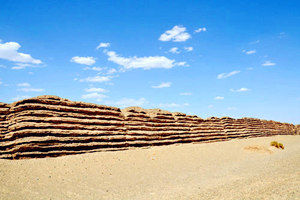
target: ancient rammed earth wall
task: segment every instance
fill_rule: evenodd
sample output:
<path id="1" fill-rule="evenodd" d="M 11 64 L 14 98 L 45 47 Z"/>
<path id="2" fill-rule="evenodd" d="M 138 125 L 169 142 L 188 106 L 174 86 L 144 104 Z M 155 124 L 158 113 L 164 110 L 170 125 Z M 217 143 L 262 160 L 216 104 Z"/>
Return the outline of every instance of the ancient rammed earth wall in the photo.
<path id="1" fill-rule="evenodd" d="M 54 96 L 39 96 L 39 97 L 27 99 L 10 104 L 0 103 L 0 158 L 15 159 L 53 156 L 57 156 L 89 152 L 126 149 L 132 147 L 140 147 L 156 145 L 164 145 L 177 143 L 222 141 L 237 138 L 267 136 L 283 134 L 300 134 L 300 126 L 295 126 L 292 124 L 248 118 L 238 119 L 234 119 L 227 117 L 202 119 L 196 116 L 192 116 L 179 113 L 173 113 L 157 109 L 144 109 L 136 107 L 132 107 L 121 110 L 119 108 L 80 102 L 75 102 Z"/>

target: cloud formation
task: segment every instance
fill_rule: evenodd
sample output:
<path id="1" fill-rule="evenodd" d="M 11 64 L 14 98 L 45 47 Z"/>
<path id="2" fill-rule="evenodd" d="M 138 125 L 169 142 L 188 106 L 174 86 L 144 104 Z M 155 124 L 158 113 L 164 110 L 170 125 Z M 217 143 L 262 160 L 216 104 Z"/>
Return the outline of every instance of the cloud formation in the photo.
<path id="1" fill-rule="evenodd" d="M 243 50 L 243 51 L 246 55 L 250 55 L 256 53 L 256 50 L 248 50 L 250 51 Z"/>
<path id="2" fill-rule="evenodd" d="M 176 63 L 175 64 L 175 65 L 180 66 L 190 66 L 185 63 L 187 62 L 178 62 Z"/>
<path id="3" fill-rule="evenodd" d="M 204 28 L 199 28 L 194 31 L 196 33 L 202 32 L 206 32 L 207 31 L 206 27 L 202 27 Z"/>
<path id="4" fill-rule="evenodd" d="M 110 81 L 112 77 L 108 76 L 95 76 L 93 77 L 88 77 L 80 80 L 80 82 L 98 82 L 98 83 Z"/>
<path id="5" fill-rule="evenodd" d="M 177 107 L 180 107 L 189 106 L 189 103 L 178 104 L 176 103 L 162 103 L 157 106 L 167 108 Z"/>
<path id="6" fill-rule="evenodd" d="M 95 92 L 93 93 L 86 94 L 81 96 L 82 99 L 95 99 L 97 101 L 101 101 L 108 96 L 101 94 L 100 94 L 96 92 Z"/>
<path id="7" fill-rule="evenodd" d="M 135 106 L 142 106 L 148 104 L 148 101 L 144 98 L 135 99 L 131 98 L 123 98 L 115 102 L 110 102 L 110 104 L 112 104 L 122 108 L 126 107 Z"/>
<path id="8" fill-rule="evenodd" d="M 193 47 L 184 47 L 185 50 L 189 52 L 192 51 L 193 51 Z"/>
<path id="9" fill-rule="evenodd" d="M 270 61 L 266 61 L 261 65 L 264 66 L 275 66 L 277 64 Z"/>
<path id="10" fill-rule="evenodd" d="M 106 48 L 110 46 L 110 43 L 100 43 L 96 48 L 97 50 L 101 48 Z"/>
<path id="11" fill-rule="evenodd" d="M 193 94 L 188 92 L 184 92 L 179 94 L 182 96 L 189 96 Z"/>
<path id="12" fill-rule="evenodd" d="M 170 49 L 169 52 L 176 54 L 181 53 L 179 52 L 177 47 L 174 47 Z"/>
<path id="13" fill-rule="evenodd" d="M 42 62 L 42 61 L 38 59 L 34 59 L 30 54 L 27 54 L 19 52 L 18 51 L 21 46 L 19 43 L 15 42 L 11 42 L 1 43 L 1 40 L 0 43 L 0 59 L 2 59 L 15 62 L 24 63 L 37 64 L 41 64 Z"/>
<path id="14" fill-rule="evenodd" d="M 95 62 L 96 62 L 94 57 L 83 57 L 75 56 L 73 57 L 72 57 L 70 61 L 73 62 L 80 64 L 86 65 L 90 65 L 88 66 L 95 64 Z"/>
<path id="15" fill-rule="evenodd" d="M 108 91 L 102 88 L 88 88 L 84 90 L 87 92 L 100 92 L 103 93 Z"/>
<path id="16" fill-rule="evenodd" d="M 25 82 L 26 83 L 20 83 L 16 85 L 19 87 L 30 87 L 30 84 Z"/>
<path id="17" fill-rule="evenodd" d="M 170 82 L 164 82 L 156 86 L 152 86 L 152 88 L 165 88 L 170 87 L 172 83 Z"/>
<path id="18" fill-rule="evenodd" d="M 245 92 L 251 90 L 247 88 L 241 88 L 239 89 L 230 89 L 231 92 Z"/>
<path id="19" fill-rule="evenodd" d="M 114 68 L 110 68 L 112 69 L 108 69 L 106 73 L 107 74 L 113 74 L 118 72 L 119 71 Z"/>
<path id="20" fill-rule="evenodd" d="M 82 69 L 85 70 L 90 70 L 97 71 L 101 71 L 104 69 L 100 67 L 86 67 Z"/>
<path id="21" fill-rule="evenodd" d="M 233 72 L 226 73 L 222 73 L 217 76 L 218 79 L 224 79 L 237 74 L 241 72 L 239 71 L 231 71 Z"/>
<path id="22" fill-rule="evenodd" d="M 18 89 L 18 91 L 27 92 L 44 92 L 45 90 L 41 88 L 33 88 L 26 87 Z"/>
<path id="23" fill-rule="evenodd" d="M 176 63 L 175 60 L 172 60 L 164 56 L 159 56 L 139 57 L 135 57 L 137 56 L 131 57 L 124 57 L 120 56 L 113 51 L 107 51 L 106 53 L 108 56 L 108 60 L 113 62 L 124 67 L 126 69 L 136 69 L 141 68 L 146 70 L 151 69 L 158 68 L 162 68 L 169 69 L 177 65 L 180 66 L 181 63 Z"/>
<path id="24" fill-rule="evenodd" d="M 41 88 L 33 88 L 29 86 L 32 86 L 28 83 L 18 83 L 17 86 L 21 88 L 17 89 L 18 91 L 25 92 L 44 92 L 45 90 Z M 23 95 L 22 97 L 24 97 Z"/>
<path id="25" fill-rule="evenodd" d="M 20 95 L 17 96 L 13 98 L 12 97 L 12 101 L 16 101 L 30 98 L 32 97 L 27 95 L 18 96 Z"/>
<path id="26" fill-rule="evenodd" d="M 233 110 L 237 110 L 237 108 L 235 107 L 227 107 L 227 110 L 232 111 Z"/>
<path id="27" fill-rule="evenodd" d="M 190 34 L 186 32 L 186 28 L 182 26 L 176 25 L 170 30 L 165 31 L 159 38 L 160 41 L 168 41 L 179 42 L 183 42 L 191 38 L 191 36 Z"/>
<path id="28" fill-rule="evenodd" d="M 213 99 L 218 100 L 223 100 L 225 98 L 221 96 L 218 96 Z"/>
<path id="29" fill-rule="evenodd" d="M 33 67 L 33 65 L 32 64 L 24 63 L 17 63 L 10 69 L 17 70 L 24 69 L 28 67 Z"/>

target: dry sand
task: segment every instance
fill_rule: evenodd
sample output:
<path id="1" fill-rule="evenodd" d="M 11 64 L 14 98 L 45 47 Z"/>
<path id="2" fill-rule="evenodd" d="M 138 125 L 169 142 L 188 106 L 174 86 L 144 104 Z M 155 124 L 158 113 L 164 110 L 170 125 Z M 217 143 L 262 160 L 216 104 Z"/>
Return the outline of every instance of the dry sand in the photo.
<path id="1" fill-rule="evenodd" d="M 0 160 L 0 199 L 114 199 L 230 199 L 300 199 L 300 135 L 296 136 L 280 136 L 245 139 L 238 139 L 222 142 L 199 144 L 185 144 L 157 147 L 132 149 L 124 151 L 92 153 L 51 158 L 20 160 Z M 284 151 L 268 145 L 273 139 L 282 142 L 285 147 Z"/>

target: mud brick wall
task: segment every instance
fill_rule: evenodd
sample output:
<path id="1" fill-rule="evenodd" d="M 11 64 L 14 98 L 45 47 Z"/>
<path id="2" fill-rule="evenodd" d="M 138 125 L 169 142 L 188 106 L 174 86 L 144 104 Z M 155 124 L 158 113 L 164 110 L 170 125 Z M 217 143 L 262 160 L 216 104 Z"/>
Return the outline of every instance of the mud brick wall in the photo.
<path id="1" fill-rule="evenodd" d="M 81 102 L 76 102 L 54 96 L 41 96 L 23 100 L 10 104 L 0 103 L 0 158 L 13 159 L 49 157 L 100 151 L 118 150 L 122 150 L 135 147 L 141 147 L 172 144 L 179 143 L 223 141 L 238 138 L 257 137 L 277 135 L 281 134 L 286 135 L 300 134 L 300 126 L 291 124 L 250 118 L 234 119 L 229 117 L 217 118 L 213 117 L 204 119 L 198 117 L 176 112 L 170 112 L 158 109 L 145 109 L 137 107 L 131 107 L 121 110 L 118 108 L 107 106 Z"/>

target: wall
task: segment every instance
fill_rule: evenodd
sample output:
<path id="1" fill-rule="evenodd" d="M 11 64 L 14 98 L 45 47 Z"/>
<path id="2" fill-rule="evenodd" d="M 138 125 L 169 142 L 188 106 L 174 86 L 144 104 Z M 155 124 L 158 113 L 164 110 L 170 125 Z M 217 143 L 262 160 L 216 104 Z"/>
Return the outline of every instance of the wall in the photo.
<path id="1" fill-rule="evenodd" d="M 0 158 L 14 159 L 57 156 L 90 152 L 127 149 L 133 147 L 140 147 L 158 145 L 165 145 L 177 143 L 222 141 L 236 138 L 257 137 L 284 134 L 300 134 L 300 126 L 295 126 L 292 124 L 249 118 L 235 119 L 227 117 L 219 118 L 212 117 L 207 119 L 203 119 L 196 116 L 192 116 L 181 113 L 173 113 L 157 109 L 144 109 L 137 107 L 131 107 L 121 110 L 119 108 L 80 102 L 75 102 L 54 96 L 39 96 L 39 97 L 22 100 L 11 104 L 0 103 Z"/>

